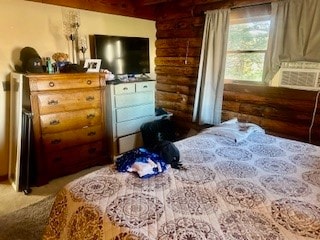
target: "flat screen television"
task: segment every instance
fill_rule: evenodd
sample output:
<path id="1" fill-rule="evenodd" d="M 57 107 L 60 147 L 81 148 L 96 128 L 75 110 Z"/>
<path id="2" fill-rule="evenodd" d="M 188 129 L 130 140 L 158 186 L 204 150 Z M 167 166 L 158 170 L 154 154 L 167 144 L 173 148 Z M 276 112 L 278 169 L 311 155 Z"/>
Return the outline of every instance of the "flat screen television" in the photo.
<path id="1" fill-rule="evenodd" d="M 100 35 L 92 35 L 91 38 L 91 44 L 92 56 L 97 59 L 101 59 L 101 69 L 106 69 L 117 75 L 126 74 L 130 75 L 150 73 L 149 46 L 149 38 L 135 37 L 120 36 Z"/>

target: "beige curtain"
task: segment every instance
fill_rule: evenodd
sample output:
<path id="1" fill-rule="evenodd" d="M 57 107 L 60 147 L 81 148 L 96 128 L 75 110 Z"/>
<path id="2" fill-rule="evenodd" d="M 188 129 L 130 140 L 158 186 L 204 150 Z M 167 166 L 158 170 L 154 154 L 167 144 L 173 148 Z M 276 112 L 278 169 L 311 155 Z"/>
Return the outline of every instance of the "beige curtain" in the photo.
<path id="1" fill-rule="evenodd" d="M 265 60 L 264 73 L 264 82 L 269 83 L 280 68 L 281 62 L 286 61 L 311 61 L 320 62 L 320 0 L 284 0 L 276 2 L 272 2 L 270 33 L 268 47 Z"/>
<path id="2" fill-rule="evenodd" d="M 221 123 L 221 117 L 223 94 L 225 63 L 227 47 L 227 43 L 230 9 L 223 9 L 206 12 L 206 17 L 201 52 L 199 69 L 196 89 L 193 116 L 193 121 L 197 121 L 201 124 L 217 124 Z"/>

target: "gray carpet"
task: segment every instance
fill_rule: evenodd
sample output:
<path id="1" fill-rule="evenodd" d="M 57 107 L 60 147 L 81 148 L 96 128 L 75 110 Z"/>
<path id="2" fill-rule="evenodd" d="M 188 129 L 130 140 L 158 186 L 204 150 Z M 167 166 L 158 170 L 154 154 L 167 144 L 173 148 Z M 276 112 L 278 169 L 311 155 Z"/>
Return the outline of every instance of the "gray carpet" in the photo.
<path id="1" fill-rule="evenodd" d="M 51 196 L 29 206 L 8 214 L 6 215 L 0 216 L 0 240 L 40 240 L 42 237 L 43 231 L 48 219 L 49 214 L 54 200 L 54 196 Z"/>

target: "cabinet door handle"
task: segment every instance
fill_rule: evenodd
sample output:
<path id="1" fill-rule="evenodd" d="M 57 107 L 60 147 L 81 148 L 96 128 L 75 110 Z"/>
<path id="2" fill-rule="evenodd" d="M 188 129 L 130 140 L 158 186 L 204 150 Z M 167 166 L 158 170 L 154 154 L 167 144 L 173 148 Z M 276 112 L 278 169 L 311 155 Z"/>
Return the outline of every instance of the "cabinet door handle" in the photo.
<path id="1" fill-rule="evenodd" d="M 52 120 L 51 122 L 50 120 L 50 125 L 56 125 L 60 124 L 60 121 L 58 120 Z"/>
<path id="2" fill-rule="evenodd" d="M 55 86 L 54 82 L 50 81 L 49 84 L 50 87 L 54 87 Z"/>
<path id="3" fill-rule="evenodd" d="M 51 144 L 60 144 L 61 143 L 61 139 L 55 139 L 51 141 Z"/>
<path id="4" fill-rule="evenodd" d="M 92 84 L 92 81 L 91 80 L 87 80 L 87 84 L 90 85 Z"/>
<path id="5" fill-rule="evenodd" d="M 87 96 L 86 99 L 86 101 L 93 101 L 94 100 L 94 96 Z"/>
<path id="6" fill-rule="evenodd" d="M 88 149 L 88 153 L 91 154 L 95 153 L 97 149 L 93 147 Z"/>
<path id="7" fill-rule="evenodd" d="M 92 131 L 88 133 L 87 136 L 92 136 L 96 135 L 96 132 L 94 131 Z"/>
<path id="8" fill-rule="evenodd" d="M 87 119 L 93 119 L 95 116 L 95 114 L 88 114 L 87 117 Z"/>
<path id="9" fill-rule="evenodd" d="M 57 100 L 50 100 L 49 102 L 48 100 L 48 105 L 56 105 L 60 102 Z"/>

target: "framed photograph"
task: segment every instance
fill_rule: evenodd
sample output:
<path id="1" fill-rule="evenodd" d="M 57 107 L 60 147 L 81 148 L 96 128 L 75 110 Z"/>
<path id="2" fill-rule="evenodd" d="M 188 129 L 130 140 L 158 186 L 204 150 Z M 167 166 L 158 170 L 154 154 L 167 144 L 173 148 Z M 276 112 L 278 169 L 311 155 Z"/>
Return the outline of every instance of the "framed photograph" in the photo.
<path id="1" fill-rule="evenodd" d="M 87 72 L 99 72 L 100 70 L 101 63 L 101 59 L 86 59 L 84 64 L 84 68 L 87 68 Z"/>

